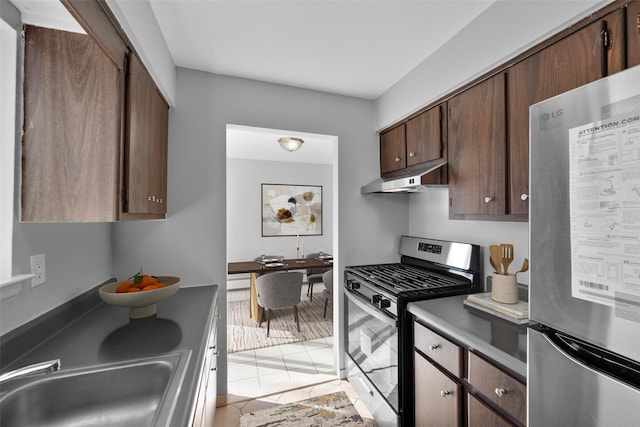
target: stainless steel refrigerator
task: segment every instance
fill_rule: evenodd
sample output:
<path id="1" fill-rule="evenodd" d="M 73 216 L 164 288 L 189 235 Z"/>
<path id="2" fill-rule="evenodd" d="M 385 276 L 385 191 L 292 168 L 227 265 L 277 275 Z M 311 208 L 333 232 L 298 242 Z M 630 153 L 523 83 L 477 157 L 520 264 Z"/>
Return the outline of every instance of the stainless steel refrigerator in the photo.
<path id="1" fill-rule="evenodd" d="M 640 65 L 536 104 L 530 107 L 530 275 L 529 298 L 531 323 L 528 332 L 528 427 L 567 426 L 640 426 Z"/>

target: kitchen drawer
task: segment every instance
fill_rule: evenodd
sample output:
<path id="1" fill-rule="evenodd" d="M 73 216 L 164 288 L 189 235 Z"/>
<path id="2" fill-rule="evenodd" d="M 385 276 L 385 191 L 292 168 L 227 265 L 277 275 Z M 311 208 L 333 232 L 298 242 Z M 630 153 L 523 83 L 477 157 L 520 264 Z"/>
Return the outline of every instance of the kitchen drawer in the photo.
<path id="1" fill-rule="evenodd" d="M 429 361 L 416 352 L 415 354 L 415 427 L 422 427 L 436 426 L 441 427 L 462 427 L 463 394 L 463 387 L 446 375 Z"/>
<path id="2" fill-rule="evenodd" d="M 463 376 L 462 370 L 463 348 L 457 345 L 429 329 L 417 322 L 414 322 L 414 344 L 415 348 L 450 372 L 450 373 L 459 378 Z"/>
<path id="3" fill-rule="evenodd" d="M 503 417 L 483 403 L 473 395 L 468 395 L 468 408 L 467 417 L 468 427 L 484 427 L 488 426 L 499 427 L 509 427 L 514 426 Z"/>
<path id="4" fill-rule="evenodd" d="M 469 362 L 468 379 L 471 386 L 481 393 L 488 399 L 508 413 L 523 425 L 526 425 L 526 385 L 516 379 L 492 364 L 486 361 L 473 352 L 469 352 Z"/>

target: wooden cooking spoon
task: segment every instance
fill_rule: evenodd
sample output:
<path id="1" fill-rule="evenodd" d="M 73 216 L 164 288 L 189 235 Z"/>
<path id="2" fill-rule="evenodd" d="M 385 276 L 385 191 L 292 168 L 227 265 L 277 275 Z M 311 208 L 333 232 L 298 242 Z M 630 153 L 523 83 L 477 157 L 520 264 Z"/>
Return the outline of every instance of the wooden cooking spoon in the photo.
<path id="1" fill-rule="evenodd" d="M 527 258 L 524 258 L 522 266 L 520 270 L 515 273 L 516 276 L 519 273 L 527 271 L 529 267 L 529 263 Z"/>

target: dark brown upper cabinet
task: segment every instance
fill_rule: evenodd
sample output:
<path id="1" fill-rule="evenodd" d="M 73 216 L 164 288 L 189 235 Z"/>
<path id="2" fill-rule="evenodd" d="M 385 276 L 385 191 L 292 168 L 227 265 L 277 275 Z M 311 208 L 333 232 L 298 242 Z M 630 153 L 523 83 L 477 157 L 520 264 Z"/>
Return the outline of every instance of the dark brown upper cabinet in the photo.
<path id="1" fill-rule="evenodd" d="M 406 126 L 406 145 L 407 167 L 415 165 L 440 158 L 442 154 L 441 107 L 437 107 L 430 109 L 407 121 Z"/>
<path id="2" fill-rule="evenodd" d="M 166 212 L 167 182 L 168 114 L 168 107 L 159 93 L 154 82 L 142 63 L 136 55 L 131 55 L 128 74 L 127 117 L 124 164 L 124 213 L 128 214 L 159 215 L 163 217 Z"/>
<path id="3" fill-rule="evenodd" d="M 162 219 L 166 218 L 167 179 L 168 106 L 151 77 L 133 50 L 104 2 L 95 1 L 63 0 L 65 6 L 87 31 L 87 35 L 27 26 L 25 31 L 24 106 L 24 129 L 22 159 L 21 221 L 26 222 L 104 222 L 129 220 Z"/>
<path id="4" fill-rule="evenodd" d="M 509 68 L 507 72 L 508 90 L 508 120 L 509 184 L 507 214 L 528 216 L 529 173 L 529 107 L 533 104 L 622 70 L 625 62 L 624 10 L 620 9 L 585 27 Z"/>
<path id="5" fill-rule="evenodd" d="M 627 13 L 627 39 L 628 43 L 627 50 L 627 67 L 630 67 L 640 65 L 640 0 L 635 0 L 628 4 Z"/>
<path id="6" fill-rule="evenodd" d="M 470 216 L 499 216 L 505 213 L 506 193 L 505 189 L 506 179 L 505 75 L 501 73 L 480 83 L 449 99 L 448 106 L 448 163 L 450 207 L 450 218 L 464 219 Z"/>
<path id="7" fill-rule="evenodd" d="M 382 176 L 387 174 L 393 172 L 406 168 L 406 161 L 405 124 L 401 124 L 401 125 L 380 134 L 380 172 Z"/>
<path id="8" fill-rule="evenodd" d="M 22 150 L 22 167 L 21 220 L 26 222 L 105 221 L 117 221 L 120 208 L 120 143 L 123 105 L 124 71 L 108 59 L 88 35 L 30 26 L 25 26 L 24 106 L 24 130 Z"/>
<path id="9" fill-rule="evenodd" d="M 411 118 L 401 124 L 382 132 L 380 136 L 380 175 L 384 178 L 392 178 L 396 175 L 413 171 L 419 169 L 421 164 L 429 161 L 438 159 L 446 156 L 444 137 L 444 105 L 438 105 Z M 434 184 L 446 183 L 446 167 L 444 171 L 436 171 L 423 178 L 423 183 Z"/>

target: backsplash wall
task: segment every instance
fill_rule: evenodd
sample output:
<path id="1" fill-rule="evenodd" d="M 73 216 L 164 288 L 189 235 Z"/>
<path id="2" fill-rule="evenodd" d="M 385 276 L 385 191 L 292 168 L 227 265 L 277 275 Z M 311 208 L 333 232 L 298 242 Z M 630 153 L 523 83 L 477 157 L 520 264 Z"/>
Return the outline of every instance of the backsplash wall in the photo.
<path id="1" fill-rule="evenodd" d="M 483 261 L 484 277 L 491 274 L 493 270 L 489 262 L 488 245 L 502 243 L 512 243 L 514 247 L 514 260 L 510 267 L 510 271 L 516 271 L 520 268 L 525 257 L 529 258 L 528 222 L 482 221 L 458 220 L 450 220 L 448 209 L 448 189 L 431 189 L 426 192 L 411 194 L 409 204 L 409 234 L 413 236 L 456 241 L 481 245 L 481 256 Z M 518 282 L 529 284 L 529 273 L 518 274 Z"/>

